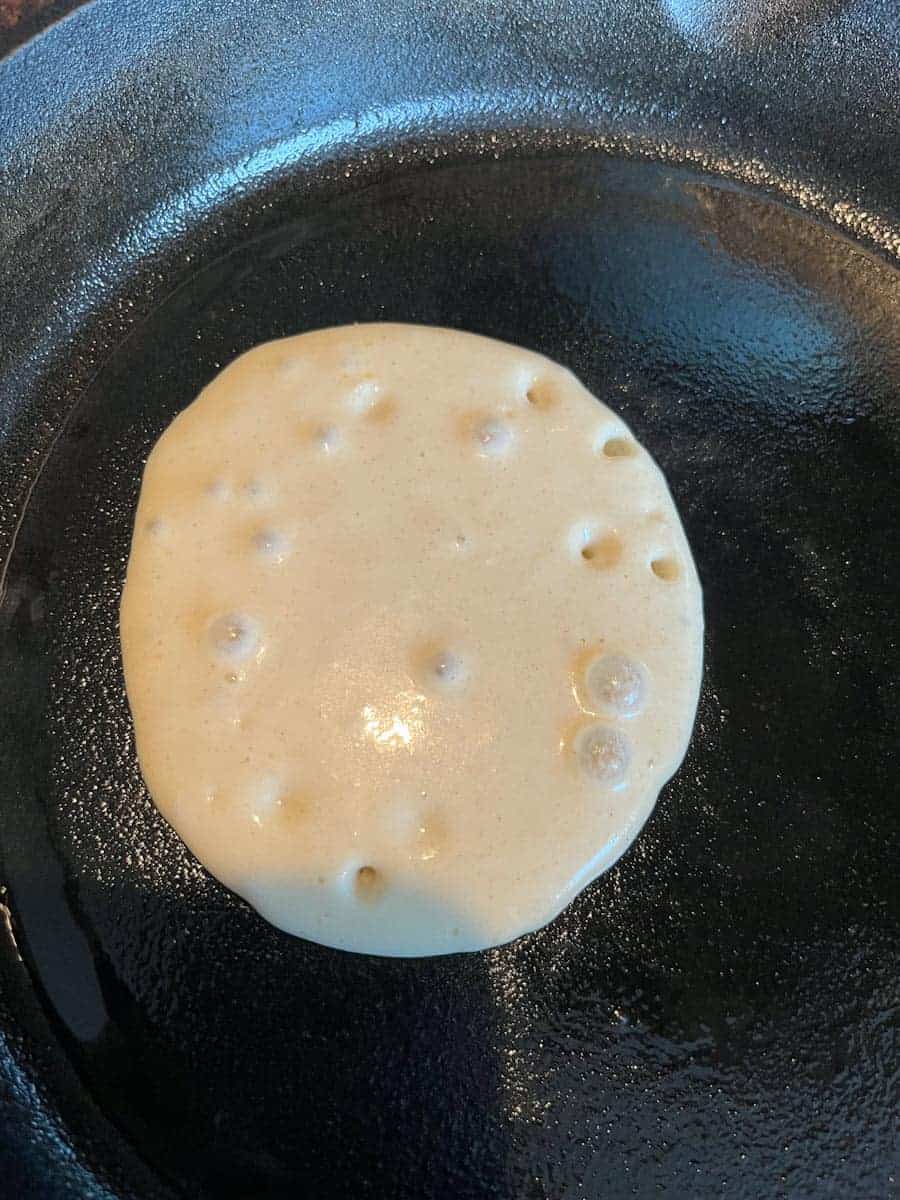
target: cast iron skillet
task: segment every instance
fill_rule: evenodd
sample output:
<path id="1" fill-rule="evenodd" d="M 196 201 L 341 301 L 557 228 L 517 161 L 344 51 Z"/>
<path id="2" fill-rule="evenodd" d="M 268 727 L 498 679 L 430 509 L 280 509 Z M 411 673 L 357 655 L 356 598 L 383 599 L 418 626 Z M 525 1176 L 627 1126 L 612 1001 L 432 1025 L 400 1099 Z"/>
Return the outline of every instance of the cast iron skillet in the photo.
<path id="1" fill-rule="evenodd" d="M 0 1194 L 5 1198 L 523 1197 L 887 1197 L 896 1194 L 898 901 L 896 524 L 900 462 L 900 18 L 895 3 L 738 6 L 702 2 L 343 0 L 331 5 L 263 0 L 158 0 L 146 6 L 100 0 L 0 64 L 0 524 L 3 542 L 0 844 L 5 922 L 0 959 Z M 707 673 L 692 751 L 633 849 L 548 929 L 492 952 L 422 961 L 383 960 L 333 952 L 280 934 L 208 877 L 154 811 L 138 776 L 118 657 L 116 611 L 143 458 L 166 423 L 228 359 L 260 340 L 333 323 L 375 319 L 433 322 L 509 339 L 557 357 L 630 421 L 667 472 L 695 551 L 707 598 Z"/>

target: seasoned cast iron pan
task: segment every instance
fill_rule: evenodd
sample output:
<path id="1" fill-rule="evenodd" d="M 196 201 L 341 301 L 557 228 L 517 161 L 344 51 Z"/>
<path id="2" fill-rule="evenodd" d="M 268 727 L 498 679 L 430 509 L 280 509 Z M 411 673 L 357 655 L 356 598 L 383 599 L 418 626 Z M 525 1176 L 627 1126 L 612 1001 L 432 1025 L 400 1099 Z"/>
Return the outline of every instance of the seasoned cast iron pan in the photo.
<path id="1" fill-rule="evenodd" d="M 892 1197 L 898 1178 L 897 482 L 900 458 L 900 17 L 895 3 L 729 6 L 707 3 L 489 2 L 186 0 L 125 4 L 100 0 L 0 63 L 0 524 L 3 542 L 0 869 L 0 1198 L 375 1198 Z M 143 459 L 167 422 L 227 360 L 261 340 L 333 323 L 375 319 L 443 323 L 525 344 L 564 362 L 629 421 L 665 469 L 683 514 L 706 591 L 707 669 L 696 733 L 688 758 L 629 854 L 547 929 L 492 952 L 422 961 L 356 957 L 295 940 L 271 928 L 200 869 L 152 807 L 137 771 L 118 653 L 116 612 Z"/>

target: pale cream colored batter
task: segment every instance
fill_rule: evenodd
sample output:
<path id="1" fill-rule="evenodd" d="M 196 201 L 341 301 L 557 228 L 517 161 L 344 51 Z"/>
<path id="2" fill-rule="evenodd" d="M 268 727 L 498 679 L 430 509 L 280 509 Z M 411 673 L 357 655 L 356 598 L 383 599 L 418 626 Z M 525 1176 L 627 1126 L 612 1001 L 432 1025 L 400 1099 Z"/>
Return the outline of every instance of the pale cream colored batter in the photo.
<path id="1" fill-rule="evenodd" d="M 121 611 L 122 650 L 141 768 L 157 807 L 211 872 L 280 928 L 331 946 L 394 955 L 470 950 L 500 943 L 545 924 L 629 846 L 685 752 L 695 715 L 701 671 L 702 591 L 665 479 L 625 425 L 562 367 L 523 349 L 443 328 L 374 324 L 324 330 L 260 346 L 226 368 L 165 431 L 146 464 Z"/>

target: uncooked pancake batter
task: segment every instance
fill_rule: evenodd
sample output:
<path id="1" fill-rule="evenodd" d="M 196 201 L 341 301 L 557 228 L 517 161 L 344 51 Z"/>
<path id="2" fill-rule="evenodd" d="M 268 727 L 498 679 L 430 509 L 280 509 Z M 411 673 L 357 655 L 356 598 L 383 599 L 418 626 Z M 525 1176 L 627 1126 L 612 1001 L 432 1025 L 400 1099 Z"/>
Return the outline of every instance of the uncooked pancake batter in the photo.
<path id="1" fill-rule="evenodd" d="M 161 436 L 146 465 L 120 615 L 124 669 L 143 775 L 156 805 L 206 867 L 278 927 L 330 946 L 397 956 L 486 948 L 543 925 L 624 852 L 684 755 L 695 715 L 701 671 L 702 591 L 666 481 L 626 426 L 563 368 L 532 352 L 469 334 L 415 326 L 375 324 L 329 329 L 259 346 L 226 368 Z"/>

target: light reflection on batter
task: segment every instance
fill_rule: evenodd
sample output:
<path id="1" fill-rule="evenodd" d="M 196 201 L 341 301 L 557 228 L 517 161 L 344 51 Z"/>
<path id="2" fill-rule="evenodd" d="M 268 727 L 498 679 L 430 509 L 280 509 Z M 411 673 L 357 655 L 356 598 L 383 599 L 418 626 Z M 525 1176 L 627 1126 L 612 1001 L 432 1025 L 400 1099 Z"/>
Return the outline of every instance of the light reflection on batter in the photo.
<path id="1" fill-rule="evenodd" d="M 361 711 L 364 734 L 379 750 L 412 750 L 414 742 L 422 737 L 425 729 L 424 712 L 425 697 L 417 693 L 401 692 L 387 705 L 380 707 L 370 704 L 364 705 Z"/>

